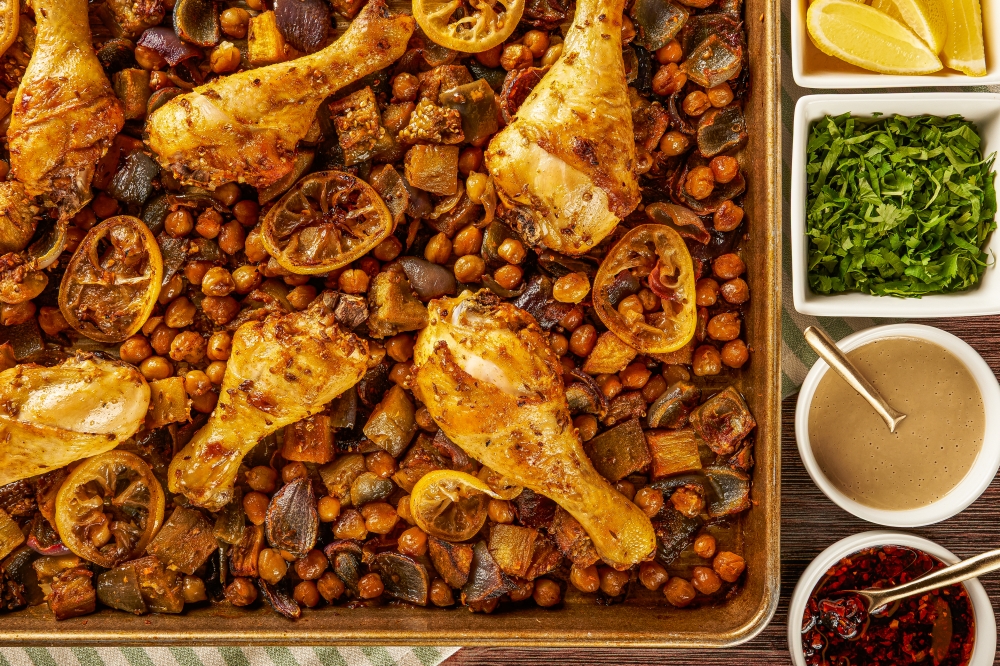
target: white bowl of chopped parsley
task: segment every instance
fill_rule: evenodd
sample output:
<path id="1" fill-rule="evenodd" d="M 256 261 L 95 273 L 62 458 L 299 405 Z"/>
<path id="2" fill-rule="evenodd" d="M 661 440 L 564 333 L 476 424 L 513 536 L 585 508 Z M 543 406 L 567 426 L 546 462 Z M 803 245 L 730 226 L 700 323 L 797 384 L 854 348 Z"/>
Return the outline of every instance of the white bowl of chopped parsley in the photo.
<path id="1" fill-rule="evenodd" d="M 916 93 L 865 95 L 816 95 L 801 98 L 795 108 L 790 211 L 794 308 L 801 313 L 815 316 L 908 317 L 966 316 L 1000 314 L 1000 277 L 994 264 L 1000 251 L 1000 233 L 996 232 L 995 152 L 1000 146 L 1000 95 L 988 93 Z"/>

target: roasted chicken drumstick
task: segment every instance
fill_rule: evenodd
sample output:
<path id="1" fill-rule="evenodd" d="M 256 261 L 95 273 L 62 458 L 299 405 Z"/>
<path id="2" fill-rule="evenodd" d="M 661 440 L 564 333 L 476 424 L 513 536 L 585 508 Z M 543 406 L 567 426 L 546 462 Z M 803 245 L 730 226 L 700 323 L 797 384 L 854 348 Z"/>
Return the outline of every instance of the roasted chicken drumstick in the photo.
<path id="1" fill-rule="evenodd" d="M 160 164 L 184 182 L 214 188 L 227 182 L 238 181 L 260 188 L 270 185 L 291 171 L 295 161 L 297 144 L 306 134 L 322 101 L 339 89 L 371 73 L 389 65 L 403 54 L 416 24 L 411 16 L 390 14 L 383 0 L 370 0 L 340 39 L 318 52 L 290 61 L 222 77 L 168 102 L 150 116 L 147 125 L 149 146 L 157 154 Z"/>
<path id="2" fill-rule="evenodd" d="M 419 333 L 414 351 L 415 368 L 413 393 L 424 402 L 434 420 L 451 440 L 471 456 L 515 482 L 552 499 L 574 516 L 589 534 L 600 556 L 613 567 L 625 569 L 652 556 L 656 538 L 649 518 L 596 471 L 583 450 L 567 404 L 558 361 L 534 319 L 529 314 L 484 290 L 473 296 L 470 291 L 452 299 L 433 300 L 429 305 L 429 325 Z"/>

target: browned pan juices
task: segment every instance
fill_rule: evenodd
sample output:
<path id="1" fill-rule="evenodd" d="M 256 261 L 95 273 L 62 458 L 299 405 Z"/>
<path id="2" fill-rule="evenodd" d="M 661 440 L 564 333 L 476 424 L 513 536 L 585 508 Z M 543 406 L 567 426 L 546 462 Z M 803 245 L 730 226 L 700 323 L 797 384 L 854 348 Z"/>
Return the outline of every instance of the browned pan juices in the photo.
<path id="1" fill-rule="evenodd" d="M 3 616 L 0 646 L 129 645 L 222 645 L 411 644 L 507 646 L 542 646 L 723 647 L 747 641 L 763 629 L 776 611 L 779 593 L 780 401 L 780 317 L 779 78 L 778 6 L 776 0 L 747 0 L 744 10 L 752 84 L 744 112 L 750 138 L 740 157 L 748 182 L 743 204 L 746 212 L 748 234 L 740 249 L 748 267 L 747 277 L 752 295 L 744 315 L 748 343 L 754 353 L 735 381 L 757 421 L 755 457 L 751 494 L 754 506 L 726 532 L 733 548 L 747 559 L 747 570 L 740 593 L 723 605 L 675 610 L 661 595 L 637 595 L 621 605 L 601 606 L 577 593 L 567 594 L 565 603 L 553 610 L 533 607 L 482 615 L 464 609 L 436 610 L 392 605 L 364 608 L 331 607 L 309 612 L 293 623 L 265 607 L 249 612 L 223 604 L 197 609 L 178 615 L 155 614 L 139 617 L 111 610 L 56 623 L 45 604 Z M 409 11 L 409 3 L 392 1 L 393 8 Z"/>

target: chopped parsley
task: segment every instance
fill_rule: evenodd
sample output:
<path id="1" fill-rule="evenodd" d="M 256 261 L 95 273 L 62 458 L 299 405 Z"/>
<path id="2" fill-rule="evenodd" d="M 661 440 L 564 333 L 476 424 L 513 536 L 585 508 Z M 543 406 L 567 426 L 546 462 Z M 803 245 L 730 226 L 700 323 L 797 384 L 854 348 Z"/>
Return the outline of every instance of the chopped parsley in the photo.
<path id="1" fill-rule="evenodd" d="M 814 293 L 829 294 L 849 291 L 917 298 L 923 294 L 961 291 L 976 285 L 991 259 L 984 250 L 990 233 L 995 229 L 996 198 L 993 167 L 995 153 L 984 159 L 980 150 L 981 140 L 973 124 L 957 115 L 904 117 L 899 115 L 861 119 L 846 115 L 827 117 L 813 124 L 808 141 L 806 172 L 807 179 L 806 230 L 808 238 L 808 282 Z"/>

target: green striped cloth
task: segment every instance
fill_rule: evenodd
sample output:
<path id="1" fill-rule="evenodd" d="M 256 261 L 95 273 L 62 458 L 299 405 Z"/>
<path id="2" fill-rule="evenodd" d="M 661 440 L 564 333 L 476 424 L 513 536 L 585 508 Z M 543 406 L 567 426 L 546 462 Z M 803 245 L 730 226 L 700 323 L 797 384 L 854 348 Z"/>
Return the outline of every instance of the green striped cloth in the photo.
<path id="1" fill-rule="evenodd" d="M 456 652 L 458 648 L 410 647 L 255 647 L 188 648 L 184 647 L 152 647 L 144 648 L 0 648 L 0 666 L 428 666 L 435 666 Z"/>

